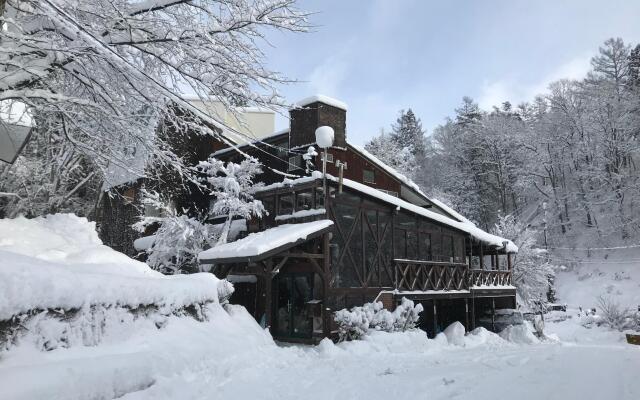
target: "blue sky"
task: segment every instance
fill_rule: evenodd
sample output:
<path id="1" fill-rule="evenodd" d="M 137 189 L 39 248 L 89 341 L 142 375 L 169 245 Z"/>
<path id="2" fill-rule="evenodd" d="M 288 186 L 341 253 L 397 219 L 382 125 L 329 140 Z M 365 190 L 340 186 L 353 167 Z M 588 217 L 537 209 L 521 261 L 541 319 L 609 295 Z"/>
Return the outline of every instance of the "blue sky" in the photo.
<path id="1" fill-rule="evenodd" d="M 535 94 L 545 91 L 548 83 L 561 78 L 582 78 L 589 69 L 589 59 L 607 38 L 617 36 L 632 44 L 640 43 L 640 0 L 619 1 L 571 0 L 489 0 L 485 1 L 441 0 L 437 1 L 399 0 L 392 1 L 300 0 L 301 9 L 316 12 L 309 21 L 316 26 L 311 34 L 274 33 L 268 38 L 274 47 L 266 49 L 269 67 L 301 82 L 281 88 L 281 92 L 290 103 L 318 92 L 348 103 L 347 124 L 348 137 L 356 143 L 363 143 L 394 121 L 400 109 L 412 108 L 421 119 L 429 133 L 458 107 L 464 95 L 472 96 L 485 109 L 509 99 L 513 104 L 532 99 Z M 276 125 L 277 130 L 288 126 L 288 120 L 279 116 Z"/>

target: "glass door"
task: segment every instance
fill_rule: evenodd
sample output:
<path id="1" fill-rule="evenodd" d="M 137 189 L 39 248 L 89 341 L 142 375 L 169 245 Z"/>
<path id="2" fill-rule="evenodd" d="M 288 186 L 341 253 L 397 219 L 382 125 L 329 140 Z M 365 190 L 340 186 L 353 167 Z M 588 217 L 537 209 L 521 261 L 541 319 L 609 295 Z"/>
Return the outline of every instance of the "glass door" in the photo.
<path id="1" fill-rule="evenodd" d="M 276 305 L 275 328 L 275 336 L 284 337 L 311 338 L 313 327 L 313 319 L 307 303 L 313 299 L 313 283 L 312 274 L 282 274 L 277 279 Z"/>

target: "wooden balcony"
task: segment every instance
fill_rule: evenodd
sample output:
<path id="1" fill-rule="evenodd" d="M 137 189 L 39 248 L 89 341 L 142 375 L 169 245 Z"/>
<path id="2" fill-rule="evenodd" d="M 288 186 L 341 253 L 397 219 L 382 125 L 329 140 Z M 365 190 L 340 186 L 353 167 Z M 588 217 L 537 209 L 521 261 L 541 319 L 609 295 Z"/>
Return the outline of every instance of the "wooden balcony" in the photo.
<path id="1" fill-rule="evenodd" d="M 467 290 L 474 287 L 490 288 L 494 287 L 498 288 L 512 284 L 511 271 L 507 270 L 471 270 L 466 263 L 457 263 L 395 259 L 395 289 L 402 291 L 444 291 Z"/>

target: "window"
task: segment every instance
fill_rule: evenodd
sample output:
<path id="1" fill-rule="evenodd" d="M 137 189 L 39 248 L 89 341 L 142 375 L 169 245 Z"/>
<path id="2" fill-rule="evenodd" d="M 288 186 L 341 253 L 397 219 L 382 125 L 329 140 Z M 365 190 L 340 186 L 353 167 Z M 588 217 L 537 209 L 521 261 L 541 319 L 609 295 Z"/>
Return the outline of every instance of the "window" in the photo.
<path id="1" fill-rule="evenodd" d="M 316 208 L 320 208 L 324 207 L 324 191 L 323 187 L 316 187 L 315 190 L 315 206 Z"/>
<path id="2" fill-rule="evenodd" d="M 272 217 L 275 213 L 275 203 L 273 195 L 262 199 L 260 199 L 265 209 L 269 214 Z"/>
<path id="3" fill-rule="evenodd" d="M 373 170 L 369 170 L 365 169 L 363 171 L 363 181 L 366 183 L 375 183 L 375 174 Z"/>
<path id="4" fill-rule="evenodd" d="M 284 215 L 293 213 L 293 194 L 291 193 L 287 193 L 289 194 L 284 194 L 280 195 L 279 200 L 279 210 L 278 214 L 280 215 Z"/>
<path id="5" fill-rule="evenodd" d="M 377 189 L 380 190 L 382 192 L 395 197 L 398 197 L 398 193 L 394 191 L 391 191 L 383 189 Z"/>
<path id="6" fill-rule="evenodd" d="M 296 194 L 296 211 L 304 210 L 308 210 L 313 208 L 313 194 L 311 189 L 301 191 Z"/>
<path id="7" fill-rule="evenodd" d="M 333 154 L 329 153 L 327 153 L 327 162 L 329 163 L 333 163 L 334 159 L 334 158 Z M 324 160 L 324 156 L 325 152 L 321 153 L 321 160 Z"/>
<path id="8" fill-rule="evenodd" d="M 407 256 L 406 258 L 410 259 L 414 259 L 414 260 L 418 258 L 418 242 L 417 233 L 414 231 L 408 231 L 406 232 L 407 244 Z"/>
<path id="9" fill-rule="evenodd" d="M 406 259 L 406 231 L 401 229 L 394 229 L 394 242 L 395 246 L 394 257 L 400 259 Z"/>
<path id="10" fill-rule="evenodd" d="M 432 259 L 431 252 L 431 236 L 429 233 L 419 232 L 419 256 L 420 260 L 425 260 L 427 261 Z"/>
<path id="11" fill-rule="evenodd" d="M 449 262 L 453 262 L 454 255 L 453 240 L 452 236 L 448 235 L 443 235 L 442 238 L 442 246 L 443 258 L 444 260 Z"/>
<path id="12" fill-rule="evenodd" d="M 298 169 L 302 169 L 303 164 L 303 160 L 301 155 L 295 155 L 297 156 L 290 157 L 289 160 L 288 171 L 290 171 Z"/>

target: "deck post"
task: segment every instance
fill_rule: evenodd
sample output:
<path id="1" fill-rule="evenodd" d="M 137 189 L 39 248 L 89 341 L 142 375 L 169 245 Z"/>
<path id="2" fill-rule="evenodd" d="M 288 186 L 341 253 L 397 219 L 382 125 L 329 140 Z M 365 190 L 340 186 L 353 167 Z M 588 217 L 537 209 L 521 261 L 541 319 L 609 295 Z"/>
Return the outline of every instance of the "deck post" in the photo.
<path id="1" fill-rule="evenodd" d="M 496 269 L 495 266 L 495 258 L 494 254 L 492 254 L 490 255 L 491 265 L 491 270 L 495 270 Z"/>
<path id="2" fill-rule="evenodd" d="M 484 254 L 483 245 L 481 241 L 479 245 L 480 249 L 480 269 L 483 270 L 484 268 Z"/>
<path id="3" fill-rule="evenodd" d="M 437 323 L 437 305 L 436 307 L 437 302 L 435 298 L 433 300 L 433 316 L 434 314 L 433 321 L 434 337 L 438 334 Z"/>
<path id="4" fill-rule="evenodd" d="M 496 332 L 495 331 L 495 298 L 492 297 L 492 331 Z"/>
<path id="5" fill-rule="evenodd" d="M 273 276 L 270 271 L 266 271 L 268 272 L 264 275 L 265 279 L 265 296 L 266 294 L 265 303 L 265 324 L 267 329 L 271 330 L 272 318 L 272 300 L 273 296 L 272 291 L 272 284 Z"/>
<path id="6" fill-rule="evenodd" d="M 324 257 L 323 262 L 323 299 L 322 303 L 323 309 L 322 313 L 323 319 L 323 337 L 329 337 L 331 333 L 331 309 L 328 307 L 327 300 L 329 296 L 330 276 L 330 238 L 328 232 L 323 235 L 323 253 Z"/>
<path id="7" fill-rule="evenodd" d="M 471 325 L 473 331 L 475 328 L 475 297 L 471 297 Z"/>
<path id="8" fill-rule="evenodd" d="M 469 307 L 468 298 L 466 298 L 464 299 L 465 303 L 465 321 L 466 319 L 465 327 L 467 331 L 467 332 L 471 331 L 469 323 Z"/>

